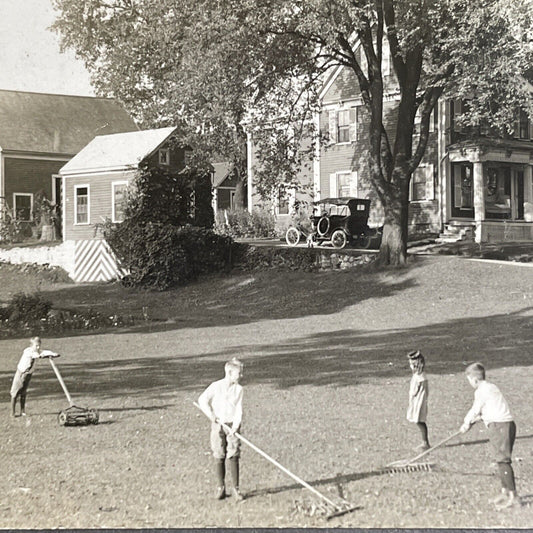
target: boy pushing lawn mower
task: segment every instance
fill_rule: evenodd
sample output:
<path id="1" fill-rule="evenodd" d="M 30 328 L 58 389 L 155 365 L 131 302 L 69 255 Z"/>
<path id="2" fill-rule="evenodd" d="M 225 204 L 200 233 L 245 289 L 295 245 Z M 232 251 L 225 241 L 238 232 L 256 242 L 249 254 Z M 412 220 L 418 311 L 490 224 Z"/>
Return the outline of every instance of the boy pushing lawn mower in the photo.
<path id="1" fill-rule="evenodd" d="M 517 495 L 511 457 L 516 434 L 516 426 L 506 401 L 497 386 L 485 380 L 485 368 L 481 363 L 477 362 L 468 366 L 465 371 L 469 383 L 475 390 L 473 406 L 467 414 L 460 429 L 461 433 L 466 433 L 477 419 L 481 418 L 488 429 L 489 441 L 497 463 L 502 486 L 501 494 L 492 500 L 498 510 L 521 505 L 520 499 Z"/>
<path id="2" fill-rule="evenodd" d="M 11 416 L 16 417 L 16 404 L 18 397 L 20 400 L 21 416 L 26 416 L 25 408 L 27 391 L 34 369 L 35 360 L 39 358 L 52 358 L 59 357 L 59 354 L 48 350 L 41 350 L 41 340 L 39 336 L 35 336 L 30 339 L 30 346 L 24 350 L 17 367 L 15 375 L 13 379 L 11 390 Z"/>

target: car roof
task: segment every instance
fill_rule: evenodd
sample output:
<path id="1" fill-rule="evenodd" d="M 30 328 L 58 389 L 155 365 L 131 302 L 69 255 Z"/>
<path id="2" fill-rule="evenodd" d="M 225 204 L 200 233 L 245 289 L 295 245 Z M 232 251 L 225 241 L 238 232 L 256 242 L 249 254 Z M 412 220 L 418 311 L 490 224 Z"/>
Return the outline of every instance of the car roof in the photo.
<path id="1" fill-rule="evenodd" d="M 353 197 L 341 197 L 339 198 L 324 198 L 313 203 L 317 204 L 315 205 L 328 203 L 336 205 L 347 205 L 350 203 L 357 202 L 366 203 L 370 203 L 370 199 L 364 199 Z"/>

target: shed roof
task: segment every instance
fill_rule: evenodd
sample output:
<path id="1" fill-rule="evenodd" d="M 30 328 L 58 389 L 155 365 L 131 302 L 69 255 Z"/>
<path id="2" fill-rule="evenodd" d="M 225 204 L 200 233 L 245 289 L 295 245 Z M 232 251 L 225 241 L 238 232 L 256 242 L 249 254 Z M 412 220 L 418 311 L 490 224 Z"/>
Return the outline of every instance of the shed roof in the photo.
<path id="1" fill-rule="evenodd" d="M 139 129 L 132 118 L 115 100 L 106 98 L 51 94 L 6 90 L 0 90 L 0 147 L 4 150 L 10 150 L 42 153 L 75 154 L 97 135 L 124 132 Z"/>
<path id="2" fill-rule="evenodd" d="M 212 165 L 214 170 L 213 183 L 213 187 L 217 187 L 221 185 L 226 179 L 230 173 L 234 166 L 229 162 L 220 162 L 218 163 L 213 163 Z"/>
<path id="3" fill-rule="evenodd" d="M 75 156 L 60 169 L 61 175 L 88 173 L 99 171 L 113 170 L 137 168 L 141 162 L 149 156 L 167 140 L 175 130 L 175 127 L 163 128 L 97 136 Z"/>

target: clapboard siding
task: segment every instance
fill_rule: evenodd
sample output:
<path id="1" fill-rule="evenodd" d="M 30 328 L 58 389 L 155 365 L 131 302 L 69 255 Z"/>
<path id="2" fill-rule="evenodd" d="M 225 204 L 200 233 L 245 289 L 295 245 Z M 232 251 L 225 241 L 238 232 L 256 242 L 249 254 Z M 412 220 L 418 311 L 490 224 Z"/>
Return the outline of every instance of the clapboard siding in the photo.
<path id="1" fill-rule="evenodd" d="M 65 163 L 65 159 L 56 161 L 46 160 L 14 158 L 5 155 L 4 160 L 5 184 L 5 194 L 8 205 L 12 207 L 12 203 L 13 193 L 36 193 L 42 189 L 48 199 L 52 199 L 52 174 L 58 174 L 60 169 Z"/>
<path id="2" fill-rule="evenodd" d="M 95 234 L 95 225 L 99 224 L 112 217 L 112 183 L 118 181 L 131 180 L 136 171 L 129 171 L 111 172 L 99 174 L 92 174 L 73 177 L 68 177 L 64 179 L 65 187 L 65 223 L 64 240 L 85 240 L 89 239 L 100 238 L 99 234 Z M 74 217 L 75 187 L 78 185 L 89 185 L 89 224 L 78 225 L 74 224 Z"/>

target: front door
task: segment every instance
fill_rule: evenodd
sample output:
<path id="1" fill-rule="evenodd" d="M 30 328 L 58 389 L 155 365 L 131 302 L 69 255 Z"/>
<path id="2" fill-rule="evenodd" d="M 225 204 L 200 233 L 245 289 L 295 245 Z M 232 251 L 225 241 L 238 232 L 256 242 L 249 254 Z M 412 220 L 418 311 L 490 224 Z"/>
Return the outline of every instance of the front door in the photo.
<path id="1" fill-rule="evenodd" d="M 452 163 L 451 203 L 452 206 L 451 213 L 452 218 L 467 218 L 474 219 L 473 196 L 473 167 L 472 163 Z"/>

